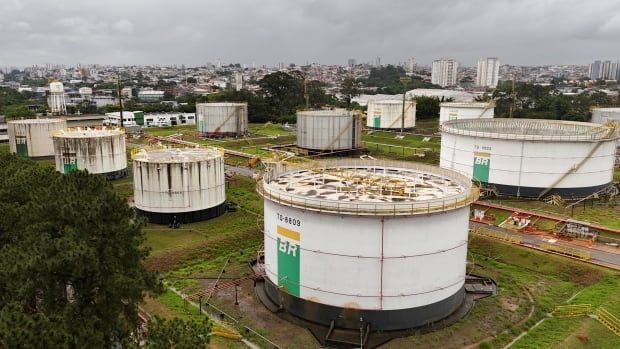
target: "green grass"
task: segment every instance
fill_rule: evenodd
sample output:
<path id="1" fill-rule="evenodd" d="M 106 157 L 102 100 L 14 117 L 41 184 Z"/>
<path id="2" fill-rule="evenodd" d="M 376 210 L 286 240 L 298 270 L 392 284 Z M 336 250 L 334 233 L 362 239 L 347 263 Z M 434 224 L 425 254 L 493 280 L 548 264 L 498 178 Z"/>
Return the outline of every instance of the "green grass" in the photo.
<path id="1" fill-rule="evenodd" d="M 530 348 L 534 347 L 541 348 L 580 348 L 584 347 L 601 348 L 620 348 L 620 338 L 599 323 L 589 318 L 572 318 L 568 319 L 558 318 L 550 318 L 528 333 L 514 344 L 512 348 Z M 620 316 L 620 303 L 617 298 L 620 293 L 620 275 L 616 273 L 609 273 L 602 281 L 583 290 L 572 300 L 570 304 L 591 304 L 594 310 L 602 305 L 613 314 Z"/>
<path id="2" fill-rule="evenodd" d="M 173 316 L 185 319 L 190 319 L 198 321 L 203 319 L 204 315 L 197 314 L 199 310 L 188 304 L 186 308 L 183 299 L 179 296 L 167 288 L 164 293 L 157 297 L 157 300 L 166 306 Z"/>
<path id="3" fill-rule="evenodd" d="M 429 141 L 423 142 L 424 136 L 410 135 L 408 134 L 404 135 L 403 139 L 395 139 L 396 133 L 380 131 L 374 131 L 370 134 L 366 134 L 361 137 L 363 141 L 385 144 L 397 146 L 401 146 L 415 148 L 429 148 L 435 151 L 439 151 L 440 147 L 440 139 L 436 137 L 431 137 Z M 371 149 L 377 145 L 371 144 L 367 145 Z"/>
<path id="4" fill-rule="evenodd" d="M 281 124 L 275 124 L 268 122 L 264 124 L 249 124 L 248 128 L 250 133 L 261 135 L 269 136 L 278 135 L 289 135 L 293 133 L 292 129 L 287 129 L 283 128 Z"/>
<path id="5" fill-rule="evenodd" d="M 151 248 L 151 256 L 164 251 L 171 249 L 185 247 L 193 245 L 205 241 L 205 234 L 192 229 L 185 228 L 185 224 L 181 229 L 171 229 L 165 226 L 157 225 L 148 225 L 144 230 L 148 238 L 145 244 L 147 247 Z"/>
<path id="6" fill-rule="evenodd" d="M 156 136 L 168 136 L 174 134 L 181 133 L 188 134 L 192 134 L 197 132 L 197 125 L 183 125 L 181 126 L 159 127 L 154 127 L 144 128 L 144 131 L 149 134 Z"/>

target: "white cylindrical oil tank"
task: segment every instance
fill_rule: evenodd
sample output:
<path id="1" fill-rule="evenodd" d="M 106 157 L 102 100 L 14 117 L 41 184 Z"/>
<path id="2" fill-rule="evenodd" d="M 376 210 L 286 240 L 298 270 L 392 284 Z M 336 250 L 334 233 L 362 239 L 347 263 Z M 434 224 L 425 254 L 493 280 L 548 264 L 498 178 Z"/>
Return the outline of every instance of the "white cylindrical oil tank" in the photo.
<path id="1" fill-rule="evenodd" d="M 565 197 L 585 197 L 607 186 L 612 183 L 617 133 L 615 128 L 589 123 L 552 120 L 510 119 L 449 120 L 440 127 L 442 132 L 440 162 L 441 167 L 458 171 L 472 177 L 500 195 L 524 197 L 542 197 L 548 195 L 559 195 Z"/>
<path id="2" fill-rule="evenodd" d="M 8 125 L 9 145 L 11 153 L 16 153 L 21 156 L 35 158 L 50 157 L 54 156 L 54 149 L 52 137 L 52 133 L 67 127 L 66 119 L 56 119 L 42 118 L 40 119 L 25 119 L 8 121 Z"/>
<path id="3" fill-rule="evenodd" d="M 204 136 L 239 136 L 247 133 L 248 121 L 248 107 L 247 103 L 198 103 L 196 106 L 196 115 L 198 122 L 197 127 L 199 132 Z"/>
<path id="4" fill-rule="evenodd" d="M 469 206 L 478 196 L 478 191 L 467 177 L 438 167 L 406 162 L 384 161 L 340 160 L 319 162 L 308 169 L 272 168 L 259 183 L 257 190 L 264 199 L 264 255 L 265 289 L 270 301 L 297 316 L 313 322 L 329 325 L 334 322 L 335 327 L 357 329 L 370 323 L 373 330 L 393 330 L 416 327 L 440 320 L 455 311 L 463 303 L 467 253 Z"/>
<path id="5" fill-rule="evenodd" d="M 134 200 L 137 211 L 147 217 L 151 223 L 168 224 L 174 221 L 186 223 L 209 219 L 218 216 L 225 211 L 225 182 L 223 153 L 219 149 L 213 148 L 170 148 L 172 149 L 143 150 L 133 156 Z"/>
<path id="6" fill-rule="evenodd" d="M 67 173 L 76 170 L 86 170 L 90 173 L 97 174 L 103 174 L 109 179 L 115 179 L 123 177 L 127 175 L 127 161 L 125 132 L 120 129 L 94 128 L 82 128 L 78 127 L 64 130 L 54 131 L 53 136 L 56 170 L 62 173 Z"/>
<path id="7" fill-rule="evenodd" d="M 397 100 L 390 100 L 372 101 L 372 100 L 368 102 L 367 109 L 367 122 L 366 126 L 370 128 L 383 129 L 399 129 L 402 127 L 406 129 L 415 127 L 416 104 L 414 100 L 405 101 L 404 106 L 404 125 L 403 122 L 403 101 Z"/>
<path id="8" fill-rule="evenodd" d="M 491 102 L 445 102 L 440 104 L 440 124 L 450 120 L 471 119 L 477 119 L 494 118 L 494 104 Z"/>
<path id="9" fill-rule="evenodd" d="M 360 118 L 351 111 L 343 110 L 318 110 L 314 111 L 297 111 L 297 146 L 302 148 L 320 152 L 343 151 L 356 149 L 361 147 L 361 123 Z"/>

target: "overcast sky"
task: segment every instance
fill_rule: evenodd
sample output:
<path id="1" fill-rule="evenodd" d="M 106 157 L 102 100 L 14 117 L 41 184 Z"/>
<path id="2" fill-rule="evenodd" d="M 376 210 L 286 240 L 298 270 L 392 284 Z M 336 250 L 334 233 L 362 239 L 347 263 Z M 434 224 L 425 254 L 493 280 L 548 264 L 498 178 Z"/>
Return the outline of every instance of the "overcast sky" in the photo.
<path id="1" fill-rule="evenodd" d="M 0 67 L 50 63 L 151 64 L 184 64 L 191 66 L 218 61 L 275 65 L 279 62 L 302 64 L 313 62 L 328 64 L 346 64 L 347 58 L 355 58 L 359 62 L 370 62 L 380 55 L 382 63 L 395 63 L 414 56 L 420 64 L 428 64 L 434 59 L 443 56 L 454 58 L 465 65 L 472 65 L 481 56 L 498 56 L 503 63 L 522 65 L 563 64 L 586 64 L 596 58 L 617 60 L 620 56 L 620 0 L 425 0 L 303 0 L 52 0 L 0 0 Z"/>

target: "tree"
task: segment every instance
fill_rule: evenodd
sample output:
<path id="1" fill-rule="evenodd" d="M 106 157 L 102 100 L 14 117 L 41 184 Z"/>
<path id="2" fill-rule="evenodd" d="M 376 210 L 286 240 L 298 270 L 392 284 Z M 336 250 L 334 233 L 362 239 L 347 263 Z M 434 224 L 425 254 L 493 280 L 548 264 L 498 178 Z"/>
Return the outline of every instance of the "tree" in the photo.
<path id="1" fill-rule="evenodd" d="M 436 97 L 418 96 L 415 97 L 416 105 L 416 119 L 427 119 L 436 118 L 439 116 L 440 108 L 440 100 Z"/>
<path id="2" fill-rule="evenodd" d="M 189 320 L 187 321 L 177 318 L 170 320 L 166 320 L 156 317 L 148 322 L 146 341 L 145 347 L 149 349 L 163 349 L 172 348 L 181 349 L 208 348 L 212 326 L 206 317 L 200 322 Z"/>
<path id="3" fill-rule="evenodd" d="M 186 80 L 187 83 L 189 84 L 193 84 L 197 83 L 197 79 L 193 77 L 188 77 Z"/>
<path id="4" fill-rule="evenodd" d="M 35 113 L 27 108 L 26 106 L 22 105 L 11 105 L 4 108 L 4 114 L 7 119 L 24 118 L 29 118 L 35 116 Z"/>
<path id="5" fill-rule="evenodd" d="M 351 77 L 346 77 L 343 81 L 341 85 L 341 92 L 348 107 L 350 107 L 352 98 L 360 94 L 360 87 L 359 83 L 355 78 Z"/>
<path id="6" fill-rule="evenodd" d="M 283 72 L 276 72 L 265 76 L 259 81 L 259 85 L 270 109 L 270 114 L 274 116 L 289 116 L 295 113 L 296 108 L 304 104 L 303 91 L 303 78 L 299 72 L 293 72 L 290 74 Z"/>
<path id="7" fill-rule="evenodd" d="M 0 347 L 32 347 L 103 348 L 126 339 L 138 324 L 136 305 L 148 291 L 157 292 L 162 289 L 154 273 L 146 270 L 142 264 L 149 251 L 142 246 L 145 237 L 142 231 L 143 221 L 135 218 L 135 214 L 125 201 L 114 193 L 110 184 L 103 177 L 78 171 L 63 175 L 48 167 L 42 167 L 32 161 L 11 155 L 0 155 L 0 212 L 0 324 Z"/>

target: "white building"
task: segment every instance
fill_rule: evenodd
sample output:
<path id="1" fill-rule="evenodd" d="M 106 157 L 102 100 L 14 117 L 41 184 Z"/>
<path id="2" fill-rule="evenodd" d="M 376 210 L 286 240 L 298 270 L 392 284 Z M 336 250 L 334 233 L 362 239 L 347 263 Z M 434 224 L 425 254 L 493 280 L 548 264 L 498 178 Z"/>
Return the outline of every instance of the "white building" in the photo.
<path id="1" fill-rule="evenodd" d="M 456 60 L 448 58 L 441 58 L 441 59 L 433 61 L 432 66 L 431 81 L 432 83 L 443 87 L 450 86 L 455 86 L 457 81 L 458 62 Z"/>
<path id="2" fill-rule="evenodd" d="M 498 83 L 500 60 L 496 57 L 489 57 L 485 58 L 479 58 L 477 66 L 476 86 L 495 88 Z"/>

